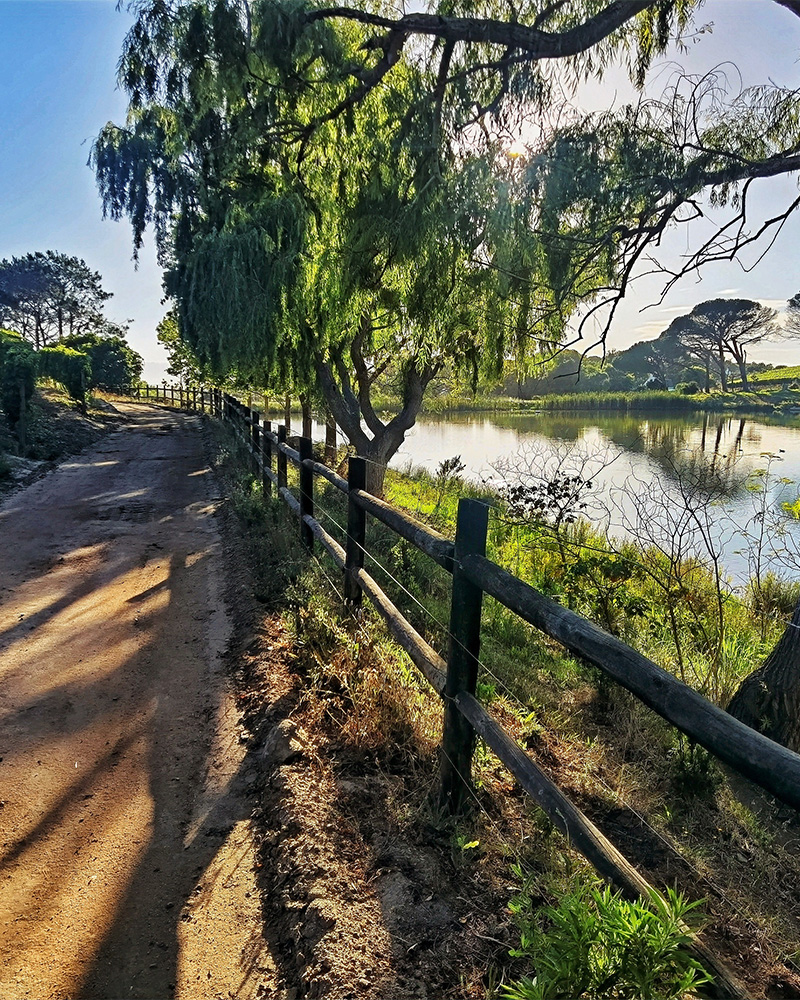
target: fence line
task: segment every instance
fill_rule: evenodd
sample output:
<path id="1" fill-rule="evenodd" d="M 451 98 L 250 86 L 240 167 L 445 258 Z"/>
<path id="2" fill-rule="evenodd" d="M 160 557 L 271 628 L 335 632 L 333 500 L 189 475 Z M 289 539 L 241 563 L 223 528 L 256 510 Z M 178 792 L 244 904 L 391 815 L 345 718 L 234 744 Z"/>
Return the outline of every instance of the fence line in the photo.
<path id="1" fill-rule="evenodd" d="M 299 438 L 300 448 L 290 447 L 283 424 L 272 430 L 271 423 L 233 397 L 213 388 L 178 399 L 188 407 L 202 409 L 229 422 L 252 456 L 266 488 L 273 486 L 298 517 L 302 541 L 310 550 L 318 541 L 344 575 L 345 596 L 356 605 L 364 592 L 385 619 L 392 634 L 445 703 L 441 800 L 452 810 L 460 808 L 471 785 L 471 762 L 476 734 L 480 736 L 574 846 L 605 876 L 629 896 L 658 894 L 581 811 L 548 778 L 475 697 L 479 658 L 481 599 L 486 592 L 518 616 L 607 673 L 690 738 L 789 805 L 800 809 L 800 756 L 739 722 L 632 648 L 548 598 L 486 558 L 487 504 L 463 498 L 459 502 L 455 543 L 364 490 L 364 459 L 350 458 L 348 480 L 313 459 L 311 439 Z M 418 634 L 363 566 L 366 515 L 374 517 L 437 562 L 454 577 L 447 662 Z M 314 478 L 320 476 L 348 497 L 346 549 L 314 517 Z M 722 996 L 747 997 L 739 981 L 697 938 L 691 949 L 714 974 Z M 298 499 L 287 484 L 287 461 L 299 467 L 301 479 Z"/>
<path id="2" fill-rule="evenodd" d="M 489 594 L 520 617 L 615 679 L 653 710 L 720 759 L 792 807 L 800 809 L 800 756 L 739 722 L 639 652 L 531 587 L 485 557 L 481 549 L 486 532 L 486 505 L 479 501 L 460 499 L 456 543 L 363 490 L 363 459 L 351 458 L 349 480 L 311 458 L 311 441 L 300 438 L 300 449 L 287 445 L 285 428 L 279 424 L 276 433 L 254 412 L 231 396 L 216 390 L 181 390 L 173 388 L 145 387 L 163 394 L 155 398 L 180 401 L 174 394 L 183 392 L 185 405 L 214 413 L 232 423 L 239 437 L 247 444 L 264 479 L 273 486 L 300 517 L 305 545 L 313 545 L 313 538 L 335 541 L 313 516 L 313 478 L 319 475 L 348 497 L 348 552 L 344 550 L 342 569 L 350 574 L 363 567 L 365 514 L 370 515 L 430 557 L 452 575 L 462 576 L 472 588 Z M 474 629 L 470 638 L 456 643 L 460 650 L 471 650 L 476 660 L 479 642 L 473 619 L 479 620 L 479 604 L 476 595 L 469 619 Z M 287 461 L 297 466 L 303 476 L 298 500 L 287 486 Z M 271 469 L 273 450 L 277 453 L 277 473 Z M 456 630 L 451 623 L 450 638 L 459 638 Z M 458 551 L 459 532 L 463 535 L 462 550 Z M 452 604 L 462 603 L 458 593 Z M 151 398 L 140 389 L 142 399 Z"/>

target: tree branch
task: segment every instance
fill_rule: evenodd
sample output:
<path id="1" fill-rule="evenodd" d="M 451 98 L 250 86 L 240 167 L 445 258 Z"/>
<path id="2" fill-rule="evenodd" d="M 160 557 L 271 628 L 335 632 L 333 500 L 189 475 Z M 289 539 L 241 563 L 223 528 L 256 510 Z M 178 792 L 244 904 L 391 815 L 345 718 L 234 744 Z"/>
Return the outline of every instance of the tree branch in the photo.
<path id="1" fill-rule="evenodd" d="M 562 32 L 547 32 L 515 22 L 508 22 L 494 19 L 447 17 L 432 14 L 418 13 L 407 14 L 397 19 L 386 18 L 366 11 L 343 7 L 328 7 L 309 12 L 306 16 L 308 22 L 340 18 L 409 35 L 433 36 L 443 41 L 492 44 L 527 52 L 531 59 L 555 59 L 576 55 L 587 51 L 649 7 L 654 5 L 653 0 L 619 0 L 609 4 L 600 12 L 583 23 Z"/>
<path id="2" fill-rule="evenodd" d="M 367 425 L 372 433 L 377 436 L 384 432 L 385 426 L 375 412 L 370 398 L 371 380 L 364 357 L 363 350 L 364 344 L 369 327 L 369 316 L 363 316 L 357 333 L 353 340 L 350 350 L 350 354 L 358 385 L 358 400 L 361 412 Z"/>

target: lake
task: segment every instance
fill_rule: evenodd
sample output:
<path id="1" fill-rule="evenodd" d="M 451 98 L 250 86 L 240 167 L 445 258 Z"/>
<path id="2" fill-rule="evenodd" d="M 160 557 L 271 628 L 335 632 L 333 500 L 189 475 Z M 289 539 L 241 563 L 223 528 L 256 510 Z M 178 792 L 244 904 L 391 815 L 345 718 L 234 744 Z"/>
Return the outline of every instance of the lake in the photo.
<path id="1" fill-rule="evenodd" d="M 800 526 L 784 519 L 780 504 L 797 500 L 800 480 L 800 418 L 745 417 L 738 415 L 702 414 L 690 416 L 543 413 L 535 414 L 449 414 L 443 417 L 421 416 L 391 464 L 399 469 L 410 463 L 435 473 L 440 461 L 459 455 L 469 479 L 499 485 L 523 481 L 532 484 L 558 475 L 579 476 L 593 484 L 578 497 L 585 507 L 581 513 L 616 537 L 648 535 L 672 552 L 676 533 L 698 554 L 705 556 L 710 546 L 721 550 L 725 570 L 739 586 L 751 576 L 754 539 L 763 534 L 762 563 L 784 577 L 800 578 Z M 775 526 L 788 532 L 782 538 Z"/>
<path id="2" fill-rule="evenodd" d="M 496 486 L 523 481 L 531 486 L 557 476 L 579 476 L 592 487 L 581 490 L 576 502 L 584 505 L 580 513 L 615 537 L 649 535 L 673 555 L 677 546 L 705 557 L 710 549 L 721 551 L 724 569 L 734 584 L 742 586 L 751 575 L 755 537 L 762 535 L 762 545 L 754 548 L 765 566 L 788 578 L 800 579 L 800 525 L 781 516 L 781 503 L 796 501 L 800 479 L 800 418 L 709 414 L 681 415 L 540 412 L 536 413 L 458 413 L 420 416 L 391 464 L 393 468 L 421 467 L 434 474 L 442 461 L 460 455 L 466 478 Z M 324 426 L 314 425 L 315 440 L 324 437 Z"/>

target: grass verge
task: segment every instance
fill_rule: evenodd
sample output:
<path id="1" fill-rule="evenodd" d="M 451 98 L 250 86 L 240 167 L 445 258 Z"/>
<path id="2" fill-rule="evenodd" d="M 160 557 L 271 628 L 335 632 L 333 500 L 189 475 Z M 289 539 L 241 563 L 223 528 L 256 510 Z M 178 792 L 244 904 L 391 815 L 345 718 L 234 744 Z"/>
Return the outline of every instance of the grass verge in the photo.
<path id="1" fill-rule="evenodd" d="M 592 883 L 592 875 L 481 744 L 476 751 L 473 811 L 457 823 L 437 813 L 435 792 L 441 707 L 368 609 L 355 618 L 340 603 L 336 571 L 323 559 L 309 561 L 292 540 L 297 527 L 279 505 L 263 501 L 257 486 L 245 477 L 236 488 L 235 506 L 247 527 L 257 595 L 289 636 L 293 669 L 300 679 L 303 719 L 325 733 L 325 762 L 341 791 L 338 806 L 356 832 L 366 876 L 375 878 L 390 939 L 396 997 L 422 996 L 420 982 L 435 997 L 503 996 L 507 987 L 531 978 L 534 959 L 523 947 L 521 930 L 512 922 L 508 902 L 525 890 L 538 914 Z M 479 693 L 510 731 L 655 886 L 678 886 L 690 899 L 707 898 L 708 935 L 757 995 L 791 995 L 800 985 L 794 969 L 800 912 L 797 820 L 728 778 L 698 748 L 685 744 L 632 698 L 490 603 L 486 612 Z M 367 547 L 376 557 L 369 568 L 433 644 L 442 648 L 447 614 L 448 578 L 410 546 L 372 524 Z M 501 524 L 491 539 L 494 549 L 527 569 L 542 567 L 541 584 L 590 604 L 579 573 L 570 577 L 544 538 L 528 540 Z M 460 483 L 392 476 L 387 481 L 388 496 L 445 530 L 451 527 Z M 317 500 L 318 517 L 338 537 L 346 516 L 338 493 L 321 488 Z M 434 899 L 446 908 L 441 921 L 430 912 Z M 387 881 L 386 866 L 405 881 Z M 620 565 L 608 576 L 615 587 Z"/>

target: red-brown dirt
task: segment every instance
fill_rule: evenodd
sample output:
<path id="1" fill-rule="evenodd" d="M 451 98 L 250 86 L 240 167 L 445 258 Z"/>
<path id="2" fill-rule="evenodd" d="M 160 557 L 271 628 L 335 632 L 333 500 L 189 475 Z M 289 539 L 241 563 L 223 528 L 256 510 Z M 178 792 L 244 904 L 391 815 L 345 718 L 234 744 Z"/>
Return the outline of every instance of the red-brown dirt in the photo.
<path id="1" fill-rule="evenodd" d="M 230 628 L 224 608 L 221 547 L 215 520 L 214 483 L 204 450 L 199 418 L 149 407 L 119 404 L 128 425 L 0 505 L 0 807 L 2 817 L 0 903 L 0 995 L 7 997 L 229 997 L 278 996 L 272 959 L 263 933 L 244 770 L 246 757 L 222 660 Z"/>

